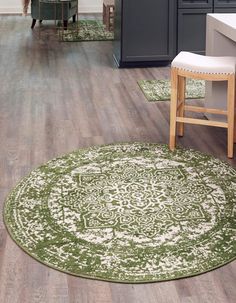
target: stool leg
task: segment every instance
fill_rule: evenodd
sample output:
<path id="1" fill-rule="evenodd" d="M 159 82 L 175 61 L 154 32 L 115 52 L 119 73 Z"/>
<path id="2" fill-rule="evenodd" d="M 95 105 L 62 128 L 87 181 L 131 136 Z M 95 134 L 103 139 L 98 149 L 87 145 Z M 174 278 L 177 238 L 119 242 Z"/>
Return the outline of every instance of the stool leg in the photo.
<path id="1" fill-rule="evenodd" d="M 110 7 L 108 6 L 106 6 L 105 21 L 106 26 L 106 30 L 109 31 L 109 25 L 110 11 Z"/>
<path id="2" fill-rule="evenodd" d="M 171 68 L 171 95 L 170 114 L 170 130 L 169 147 L 172 152 L 175 148 L 176 142 L 176 116 L 177 112 L 178 92 L 178 76 L 177 69 L 173 68 L 172 70 Z"/>
<path id="3" fill-rule="evenodd" d="M 236 108 L 235 108 L 235 115 L 234 115 L 234 143 L 236 143 Z M 236 107 L 236 103 L 235 103 L 235 107 Z M 236 101 L 235 101 L 236 102 Z"/>
<path id="4" fill-rule="evenodd" d="M 111 6 L 111 10 L 110 19 L 111 17 L 110 24 L 110 30 L 113 31 L 114 31 L 114 17 L 115 11 L 114 10 L 114 6 Z"/>
<path id="5" fill-rule="evenodd" d="M 234 119 L 235 115 L 234 111 L 235 107 L 235 75 L 230 75 L 228 81 L 227 100 L 227 106 L 228 126 L 228 156 L 229 158 L 233 158 L 234 138 Z"/>
<path id="6" fill-rule="evenodd" d="M 105 26 L 106 22 L 106 7 L 104 3 L 103 4 L 103 23 Z"/>
<path id="7" fill-rule="evenodd" d="M 235 92 L 234 90 L 235 96 L 235 100 L 234 107 L 235 105 L 234 110 L 234 143 L 236 143 L 236 76 L 235 79 Z"/>
<path id="8" fill-rule="evenodd" d="M 179 77 L 179 90 L 178 88 L 179 94 L 178 96 L 180 104 L 178 116 L 180 117 L 184 117 L 184 113 L 185 99 L 185 94 L 186 78 L 184 77 Z M 178 123 L 178 134 L 179 136 L 183 136 L 184 134 L 184 123 L 182 122 L 180 123 Z"/>
<path id="9" fill-rule="evenodd" d="M 109 6 L 109 16 L 108 27 L 108 31 L 111 31 L 111 20 L 112 22 L 111 17 L 111 6 Z"/>

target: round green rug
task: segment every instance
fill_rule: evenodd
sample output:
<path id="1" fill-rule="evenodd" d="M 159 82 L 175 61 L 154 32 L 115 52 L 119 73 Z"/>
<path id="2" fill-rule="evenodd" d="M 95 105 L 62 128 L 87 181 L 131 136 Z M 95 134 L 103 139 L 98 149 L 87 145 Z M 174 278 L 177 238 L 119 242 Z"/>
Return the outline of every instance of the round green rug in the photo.
<path id="1" fill-rule="evenodd" d="M 5 204 L 4 215 L 6 226 L 15 242 L 34 258 L 51 267 L 78 276 L 112 281 L 136 283 L 167 280 L 196 275 L 224 265 L 236 258 L 236 171 L 227 164 L 209 156 L 190 150 L 177 149 L 173 154 L 165 145 L 138 143 L 129 143 L 96 147 L 77 151 L 51 161 L 35 170 L 18 184 L 9 196 Z"/>

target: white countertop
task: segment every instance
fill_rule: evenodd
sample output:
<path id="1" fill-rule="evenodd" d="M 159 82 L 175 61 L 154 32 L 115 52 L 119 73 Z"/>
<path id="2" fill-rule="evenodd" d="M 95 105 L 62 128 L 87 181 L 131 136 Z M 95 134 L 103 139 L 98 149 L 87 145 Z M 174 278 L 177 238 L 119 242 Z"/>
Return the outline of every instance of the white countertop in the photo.
<path id="1" fill-rule="evenodd" d="M 210 14 L 208 15 L 224 23 L 225 24 L 226 24 L 231 27 L 236 29 L 236 13 L 230 13 L 224 14 L 216 13 L 214 14 Z"/>
<path id="2" fill-rule="evenodd" d="M 215 14 L 208 14 L 209 18 L 213 20 L 214 20 L 215 25 L 215 29 L 228 37 L 234 41 L 236 41 L 236 13 L 219 14 L 217 13 Z"/>

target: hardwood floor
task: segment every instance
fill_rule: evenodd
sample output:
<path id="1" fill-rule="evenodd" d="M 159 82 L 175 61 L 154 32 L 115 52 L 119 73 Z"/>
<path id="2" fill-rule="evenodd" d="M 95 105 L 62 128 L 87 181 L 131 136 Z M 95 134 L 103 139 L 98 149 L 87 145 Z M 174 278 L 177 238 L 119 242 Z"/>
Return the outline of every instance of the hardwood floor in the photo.
<path id="1" fill-rule="evenodd" d="M 142 79 L 169 78 L 169 68 L 117 69 L 112 61 L 112 42 L 61 43 L 56 40 L 53 31 L 49 36 L 43 28 L 40 36 L 37 24 L 34 31 L 30 29 L 31 19 L 18 16 L 0 16 L 0 137 L 1 141 L 0 156 L 0 195 L 1 211 L 7 194 L 18 181 L 33 169 L 52 158 L 82 147 L 115 142 L 138 141 L 167 143 L 169 130 L 169 102 L 148 103 L 137 84 L 137 80 Z M 236 302 L 236 261 L 216 270 L 196 277 L 167 282 L 136 285 L 131 285 L 96 281 L 74 277 L 51 269 L 34 260 L 22 251 L 11 239 L 7 233 L 1 215 L 0 220 L 0 303 L 143 303 L 213 303 Z M 226 130 L 201 126 L 187 126 L 184 138 L 177 141 L 180 145 L 194 148 L 229 162 L 232 166 L 236 167 L 236 156 L 233 161 L 226 158 Z"/>

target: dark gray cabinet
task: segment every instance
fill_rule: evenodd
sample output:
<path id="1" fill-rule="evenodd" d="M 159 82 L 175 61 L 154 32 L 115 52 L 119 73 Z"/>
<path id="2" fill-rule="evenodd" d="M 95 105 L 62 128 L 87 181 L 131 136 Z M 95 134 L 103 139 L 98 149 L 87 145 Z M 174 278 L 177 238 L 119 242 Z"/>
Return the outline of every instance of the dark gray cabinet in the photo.
<path id="1" fill-rule="evenodd" d="M 177 9 L 176 0 L 116 0 L 115 5 L 116 9 L 115 22 L 114 58 L 119 66 L 146 65 L 160 65 L 169 61 L 175 56 L 176 50 L 176 33 Z"/>
<path id="2" fill-rule="evenodd" d="M 182 50 L 188 51 L 192 51 L 199 54 L 204 54 L 205 50 L 206 30 L 206 13 L 212 13 L 212 9 L 179 9 L 178 12 L 178 53 Z"/>

